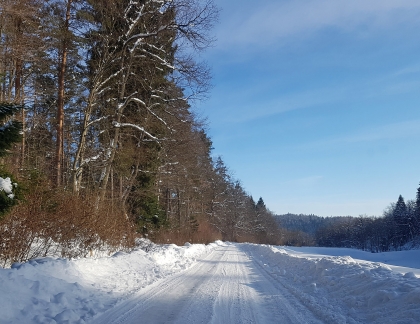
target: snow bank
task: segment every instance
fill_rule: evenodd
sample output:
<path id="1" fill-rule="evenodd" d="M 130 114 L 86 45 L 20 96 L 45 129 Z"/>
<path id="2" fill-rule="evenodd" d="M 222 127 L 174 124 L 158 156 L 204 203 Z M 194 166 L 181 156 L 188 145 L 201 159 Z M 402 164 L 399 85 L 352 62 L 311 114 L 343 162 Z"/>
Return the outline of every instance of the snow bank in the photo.
<path id="1" fill-rule="evenodd" d="M 71 260 L 56 258 L 49 258 L 35 259 L 23 264 L 15 264 L 9 269 L 0 269 L 0 323 L 83 323 L 88 322 L 97 314 L 103 312 L 126 298 L 134 292 L 162 278 L 190 267 L 197 257 L 209 252 L 221 242 L 208 245 L 189 245 L 182 247 L 171 245 L 159 246 L 147 243 L 147 252 L 140 248 L 130 253 L 117 253 L 112 256 L 103 258 Z"/>
<path id="2" fill-rule="evenodd" d="M 325 313 L 330 313 L 330 323 L 406 323 L 420 323 L 420 279 L 416 278 L 413 272 L 408 272 L 404 274 L 393 271 L 390 267 L 384 264 L 375 262 L 358 261 L 349 256 L 306 257 L 294 254 L 279 247 L 255 245 L 247 245 L 242 247 L 274 278 L 275 278 L 314 312 L 325 318 Z"/>
<path id="3" fill-rule="evenodd" d="M 89 323 L 95 317 L 112 307 L 128 299 L 141 289 L 163 278 L 191 267 L 199 257 L 203 257 L 225 243 L 218 242 L 208 245 L 195 245 L 187 244 L 182 247 L 171 245 L 158 246 L 146 241 L 141 241 L 139 248 L 130 253 L 119 252 L 109 257 L 73 260 L 54 258 L 35 259 L 23 264 L 15 264 L 9 269 L 0 269 L 0 323 Z M 237 246 L 249 255 L 267 274 L 301 301 L 325 323 L 400 323 L 409 324 L 420 323 L 420 279 L 416 277 L 414 270 L 400 273 L 392 270 L 390 266 L 377 262 L 360 261 L 350 256 L 328 256 L 316 255 L 309 251 L 295 251 L 278 247 L 248 244 L 237 244 Z M 399 258 L 405 259 L 410 254 L 400 254 Z"/>
<path id="4" fill-rule="evenodd" d="M 413 272 L 420 278 L 420 249 L 411 250 L 397 251 L 377 253 L 373 253 L 356 249 L 344 248 L 311 247 L 283 247 L 289 253 L 309 258 L 317 258 L 321 256 L 350 256 L 354 259 L 360 260 L 364 260 L 372 262 L 378 262 L 386 264 L 394 270 L 401 273 Z"/>

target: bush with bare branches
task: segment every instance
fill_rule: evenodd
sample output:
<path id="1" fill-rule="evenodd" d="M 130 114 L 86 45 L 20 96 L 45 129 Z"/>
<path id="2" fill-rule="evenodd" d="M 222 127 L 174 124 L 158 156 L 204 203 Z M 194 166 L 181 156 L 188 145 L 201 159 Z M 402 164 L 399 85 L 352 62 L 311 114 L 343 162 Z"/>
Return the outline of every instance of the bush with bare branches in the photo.
<path id="1" fill-rule="evenodd" d="M 45 182 L 41 182 L 36 186 L 31 188 L 25 202 L 15 207 L 11 213 L 7 215 L 0 224 L 0 262 L 1 266 L 7 266 L 14 262 L 23 262 L 33 258 L 51 256 L 58 256 L 71 258 L 82 257 L 100 253 L 111 253 L 118 250 L 127 250 L 134 246 L 134 238 L 135 232 L 131 223 L 121 210 L 110 204 L 103 204 L 97 206 L 95 195 L 78 196 L 64 191 L 52 190 L 47 187 Z"/>

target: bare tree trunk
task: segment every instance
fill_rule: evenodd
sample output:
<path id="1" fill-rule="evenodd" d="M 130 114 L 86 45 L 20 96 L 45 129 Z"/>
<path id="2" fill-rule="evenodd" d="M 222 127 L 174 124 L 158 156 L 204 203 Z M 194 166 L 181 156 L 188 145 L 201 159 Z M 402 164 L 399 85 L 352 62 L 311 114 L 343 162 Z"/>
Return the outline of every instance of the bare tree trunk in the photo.
<path id="1" fill-rule="evenodd" d="M 170 192 L 169 188 L 166 188 L 166 217 L 169 218 L 170 218 L 170 210 L 171 212 L 170 203 Z"/>
<path id="2" fill-rule="evenodd" d="M 114 175 L 112 167 L 111 170 L 111 174 L 110 172 L 111 180 L 111 212 L 115 211 L 114 210 Z"/>
<path id="3" fill-rule="evenodd" d="M 178 218 L 179 226 L 181 226 L 181 207 L 180 192 L 178 188 L 177 191 L 177 205 L 178 211 L 177 209 L 178 214 Z"/>
<path id="4" fill-rule="evenodd" d="M 121 175 L 119 179 L 120 183 L 119 185 L 120 193 L 120 198 L 122 201 L 123 195 L 123 178 Z"/>
<path id="5" fill-rule="evenodd" d="M 86 139 L 89 127 L 89 123 L 91 115 L 92 109 L 92 104 L 95 92 L 93 90 L 89 96 L 88 105 L 85 111 L 82 132 L 80 138 L 76 155 L 73 162 L 72 175 L 72 185 L 74 194 L 79 192 L 79 191 L 83 173 L 83 166 L 85 154 L 86 146 Z"/>
<path id="6" fill-rule="evenodd" d="M 107 164 L 105 168 L 104 177 L 101 182 L 101 186 L 100 188 L 101 192 L 100 196 L 100 200 L 104 200 L 106 192 L 107 184 L 109 179 L 113 161 L 115 160 L 116 153 L 120 137 L 120 129 L 118 126 L 115 130 L 114 137 L 111 141 L 109 149 L 110 151 L 110 155 Z M 124 102 L 126 93 L 126 87 L 129 77 L 130 72 L 125 75 L 123 73 L 121 80 L 121 89 L 119 92 L 119 99 L 118 97 L 120 103 Z M 121 108 L 118 107 L 115 120 L 118 125 L 121 121 L 121 117 L 122 113 Z M 123 56 L 120 66 L 121 70 L 124 70 L 125 61 Z M 130 65 L 131 60 L 126 64 Z M 132 53 L 130 59 L 132 59 Z M 130 71 L 129 67 L 127 71 Z"/>
<path id="7" fill-rule="evenodd" d="M 15 96 L 14 101 L 19 104 L 23 104 L 22 85 L 23 63 L 19 53 L 14 60 L 15 74 L 14 84 Z M 24 163 L 25 149 L 25 138 L 24 134 L 25 122 L 25 116 L 23 108 L 21 113 L 22 123 L 22 132 L 23 134 L 21 144 L 21 153 L 20 162 L 17 156 L 18 163 L 15 165 L 19 165 L 22 169 Z M 22 28 L 22 18 L 18 17 L 15 20 L 15 25 L 17 40 L 20 41 L 22 40 L 23 31 Z"/>
<path id="8" fill-rule="evenodd" d="M 58 77 L 58 88 L 57 111 L 57 125 L 56 160 L 56 185 L 60 186 L 62 182 L 62 170 L 64 150 L 63 151 L 64 145 L 64 105 L 65 83 L 65 75 L 67 62 L 68 44 L 68 33 L 69 29 L 70 13 L 72 0 L 67 0 L 66 16 L 65 21 L 63 38 L 62 42 L 61 57 L 60 67 Z"/>
<path id="9" fill-rule="evenodd" d="M 106 165 L 104 168 L 104 176 L 101 182 L 100 187 L 100 201 L 103 201 L 105 197 L 107 185 L 110 177 L 111 167 L 112 169 L 112 164 L 115 159 L 117 147 L 117 143 L 119 142 L 120 129 L 116 127 L 114 137 L 111 141 L 109 149 L 110 152 L 108 160 Z M 121 120 L 120 117 L 120 113 L 117 118 L 117 119 L 118 124 Z"/>

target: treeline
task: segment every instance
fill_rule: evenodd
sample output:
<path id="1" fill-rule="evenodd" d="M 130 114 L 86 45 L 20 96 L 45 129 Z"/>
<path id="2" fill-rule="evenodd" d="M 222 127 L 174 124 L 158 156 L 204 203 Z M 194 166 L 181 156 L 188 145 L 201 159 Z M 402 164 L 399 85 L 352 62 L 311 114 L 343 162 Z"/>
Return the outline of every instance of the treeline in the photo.
<path id="1" fill-rule="evenodd" d="M 328 227 L 319 230 L 316 235 L 316 240 L 319 246 L 351 247 L 376 252 L 381 252 L 401 249 L 407 244 L 419 244 L 415 243 L 420 236 L 420 187 L 418 188 L 416 200 L 408 200 L 406 203 L 400 194 L 397 202 L 390 205 L 385 211 L 383 217 L 367 217 L 349 218 Z"/>
<path id="2" fill-rule="evenodd" d="M 300 215 L 294 214 L 289 213 L 287 214 L 279 215 L 275 215 L 276 221 L 284 228 L 291 231 L 301 231 L 311 235 L 315 235 L 318 230 L 324 227 L 327 227 L 345 218 L 352 218 L 348 216 L 340 216 L 322 217 L 311 214 L 312 215 L 298 214 Z"/>
<path id="3" fill-rule="evenodd" d="M 296 215 L 292 214 L 276 215 L 275 218 L 279 225 L 289 232 L 284 238 L 285 245 L 298 245 L 332 247 L 338 247 L 355 248 L 373 252 L 380 252 L 403 249 L 408 243 L 408 247 L 420 244 L 420 187 L 418 188 L 416 200 L 409 200 L 405 202 L 403 197 L 399 196 L 398 201 L 392 204 L 386 209 L 381 217 L 371 217 L 367 216 L 353 217 L 348 216 L 342 217 L 321 217 L 313 215 Z"/>
<path id="4" fill-rule="evenodd" d="M 193 114 L 190 104 L 206 96 L 209 86 L 209 71 L 205 64 L 195 61 L 194 53 L 206 49 L 213 41 L 210 31 L 218 16 L 218 10 L 212 0 L 139 0 L 106 1 L 102 0 L 5 0 L 0 2 L 0 107 L 13 107 L 0 117 L 0 132 L 17 121 L 21 127 L 19 134 L 0 138 L 0 148 L 6 149 L 0 160 L 0 178 L 5 183 L 13 183 L 13 188 L 0 190 L 3 201 L 0 228 L 0 257 L 5 263 L 49 254 L 53 248 L 64 256 L 82 256 L 99 249 L 130 248 L 137 234 L 146 235 L 157 241 L 180 243 L 187 241 L 208 242 L 218 238 L 235 241 L 245 240 L 263 243 L 276 243 L 281 236 L 270 212 L 261 198 L 256 204 L 238 181 L 232 178 L 222 160 L 211 158 L 212 143 L 206 132 L 205 123 Z M 19 200 L 23 188 L 25 198 Z"/>
<path id="5" fill-rule="evenodd" d="M 322 217 L 314 215 L 294 214 L 289 213 L 282 215 L 275 215 L 274 217 L 278 225 L 282 228 L 283 242 L 285 245 L 296 246 L 313 246 L 317 245 L 316 234 L 323 229 L 334 225 L 339 222 L 351 217 L 334 216 L 330 217 Z"/>

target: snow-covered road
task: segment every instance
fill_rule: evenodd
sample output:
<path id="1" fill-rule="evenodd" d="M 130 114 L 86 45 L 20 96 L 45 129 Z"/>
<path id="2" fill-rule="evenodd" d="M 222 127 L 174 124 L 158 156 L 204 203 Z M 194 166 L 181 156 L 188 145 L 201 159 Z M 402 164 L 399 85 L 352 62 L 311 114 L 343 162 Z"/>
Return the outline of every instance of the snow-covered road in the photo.
<path id="1" fill-rule="evenodd" d="M 219 246 L 186 271 L 153 284 L 128 300 L 97 318 L 93 323 L 124 323 L 128 324 L 149 323 L 221 323 L 294 323 L 325 323 L 325 316 L 322 322 L 297 299 L 268 271 L 258 262 L 237 245 Z"/>
<path id="2" fill-rule="evenodd" d="M 111 256 L 73 260 L 49 257 L 31 260 L 23 264 L 14 264 L 9 268 L 0 270 L 0 323 L 50 324 L 117 323 L 129 324 L 182 323 L 254 323 L 263 324 L 268 323 L 395 324 L 420 324 L 420 250 L 400 251 L 375 254 L 350 249 L 296 248 L 251 244 L 224 243 L 219 241 L 208 245 L 190 244 L 180 247 L 172 244 L 156 245 L 149 242 L 139 242 L 139 247 L 129 253 L 118 252 Z"/>

